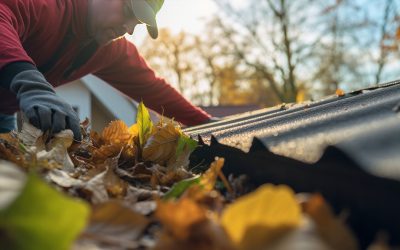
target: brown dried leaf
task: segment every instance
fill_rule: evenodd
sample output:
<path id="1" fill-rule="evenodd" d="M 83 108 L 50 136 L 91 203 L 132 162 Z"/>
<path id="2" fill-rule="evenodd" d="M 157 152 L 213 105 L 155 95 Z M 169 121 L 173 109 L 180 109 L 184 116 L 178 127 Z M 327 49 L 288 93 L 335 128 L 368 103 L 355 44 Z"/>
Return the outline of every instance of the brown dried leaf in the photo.
<path id="1" fill-rule="evenodd" d="M 104 177 L 104 184 L 108 193 L 111 197 L 118 198 L 122 198 L 126 193 L 128 185 L 125 181 L 119 178 L 120 177 L 115 174 L 115 169 L 116 169 L 118 165 L 118 161 L 119 157 L 116 157 L 106 160 L 107 171 Z"/>
<path id="2" fill-rule="evenodd" d="M 204 208 L 199 206 L 197 203 L 190 199 L 185 198 L 177 201 L 157 201 L 157 208 L 155 214 L 156 218 L 160 220 L 165 229 L 170 233 L 172 237 L 178 240 L 183 240 L 187 239 L 190 233 L 190 227 L 193 225 L 207 220 L 207 212 Z"/>
<path id="3" fill-rule="evenodd" d="M 182 240 L 178 240 L 169 234 L 165 232 L 162 234 L 156 245 L 153 249 L 158 250 L 185 250 L 189 249 L 194 250 L 232 250 L 236 249 L 233 245 L 223 228 L 217 223 L 212 220 L 208 219 L 194 224 L 189 227 L 187 238 Z"/>
<path id="4" fill-rule="evenodd" d="M 159 126 L 155 129 L 153 134 L 149 137 L 143 149 L 142 156 L 144 161 L 151 161 L 159 164 L 165 166 L 169 160 L 175 156 L 178 140 L 181 132 L 179 127 L 175 126 L 173 122 L 170 122 L 163 125 L 164 126 Z"/>
<path id="5" fill-rule="evenodd" d="M 45 149 L 45 141 L 42 136 L 43 136 L 43 132 L 39 129 L 27 122 L 24 122 L 20 133 L 18 133 L 18 137 L 26 147 L 36 147 L 36 151 L 40 151 Z"/>
<path id="6" fill-rule="evenodd" d="M 72 173 L 74 170 L 74 165 L 71 160 L 68 153 L 68 147 L 70 147 L 73 141 L 73 132 L 70 130 L 65 130 L 58 133 L 54 135 L 54 136 L 46 146 L 49 150 L 44 149 L 40 151 L 36 151 L 36 157 L 38 164 L 47 169 L 52 169 L 56 168 L 65 170 Z"/>
<path id="7" fill-rule="evenodd" d="M 26 164 L 25 160 L 24 153 L 19 150 L 18 140 L 14 138 L 9 134 L 1 134 L 0 143 L 0 158 L 14 163 L 20 166 L 25 166 Z"/>
<path id="8" fill-rule="evenodd" d="M 80 242 L 90 242 L 100 248 L 121 249 L 130 249 L 138 247 L 138 243 L 137 241 L 149 223 L 149 220 L 141 214 L 137 213 L 131 209 L 124 206 L 120 203 L 116 201 L 111 201 L 94 206 L 89 225 L 80 238 Z"/>
<path id="9" fill-rule="evenodd" d="M 86 194 L 88 200 L 89 199 L 90 200 L 92 204 L 100 204 L 109 200 L 109 198 L 108 193 L 104 184 L 104 178 L 106 174 L 106 171 L 105 171 L 101 173 L 93 177 L 93 178 L 86 182 L 82 188 L 82 192 Z"/>
<path id="10" fill-rule="evenodd" d="M 107 159 L 112 158 L 110 157 L 115 157 L 121 153 L 121 151 L 124 147 L 125 146 L 121 143 L 117 143 L 113 144 L 105 145 L 102 146 L 98 149 L 93 151 L 92 154 L 92 161 L 95 163 L 102 163 Z"/>

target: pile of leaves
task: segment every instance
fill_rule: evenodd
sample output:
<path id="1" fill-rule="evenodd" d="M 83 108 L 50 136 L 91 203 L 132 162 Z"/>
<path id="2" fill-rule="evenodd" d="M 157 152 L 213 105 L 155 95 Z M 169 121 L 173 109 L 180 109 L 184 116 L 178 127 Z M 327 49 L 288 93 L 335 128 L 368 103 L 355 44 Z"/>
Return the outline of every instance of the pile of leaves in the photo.
<path id="1" fill-rule="evenodd" d="M 185 135 L 178 124 L 170 120 L 153 124 L 145 106 L 140 103 L 136 124 L 129 127 L 122 121 L 113 121 L 100 134 L 89 130 L 87 120 L 81 124 L 84 137 L 81 142 L 73 142 L 72 132 L 67 130 L 51 137 L 25 122 L 21 132 L 0 135 L 0 191 L 0 249 L 203 249 L 290 249 L 295 248 L 336 249 L 357 249 L 357 242 L 341 217 L 336 217 L 321 195 L 315 194 L 296 194 L 288 187 L 267 184 L 249 192 L 241 177 L 225 177 L 221 171 L 225 159 L 217 158 L 203 174 L 187 169 L 190 154 L 197 146 L 197 142 Z"/>

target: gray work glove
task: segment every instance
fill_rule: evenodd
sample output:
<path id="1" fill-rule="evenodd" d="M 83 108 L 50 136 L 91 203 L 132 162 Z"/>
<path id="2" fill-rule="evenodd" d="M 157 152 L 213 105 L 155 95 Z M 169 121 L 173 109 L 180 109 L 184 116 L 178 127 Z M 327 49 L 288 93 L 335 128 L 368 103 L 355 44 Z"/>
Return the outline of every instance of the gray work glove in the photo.
<path id="1" fill-rule="evenodd" d="M 28 70 L 18 73 L 12 80 L 10 86 L 10 90 L 16 94 L 18 99 L 20 108 L 31 124 L 43 131 L 50 131 L 50 134 L 54 134 L 66 129 L 71 129 L 74 135 L 74 139 L 80 141 L 82 136 L 81 133 L 79 119 L 76 113 L 68 103 L 58 96 L 57 96 L 53 87 L 48 83 L 43 75 L 38 70 Z"/>

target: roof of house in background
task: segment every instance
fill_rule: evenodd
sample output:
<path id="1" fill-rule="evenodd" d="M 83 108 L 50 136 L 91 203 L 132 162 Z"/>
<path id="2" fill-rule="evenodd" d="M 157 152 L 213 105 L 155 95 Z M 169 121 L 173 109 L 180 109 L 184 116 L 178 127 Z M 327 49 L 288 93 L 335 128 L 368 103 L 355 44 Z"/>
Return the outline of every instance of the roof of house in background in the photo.
<path id="1" fill-rule="evenodd" d="M 115 119 L 122 120 L 127 124 L 130 125 L 136 121 L 137 103 L 125 95 L 114 88 L 104 81 L 97 77 L 93 75 L 87 75 L 81 79 L 83 83 L 91 92 L 104 107 L 107 111 L 115 117 Z"/>
<path id="2" fill-rule="evenodd" d="M 216 155 L 226 158 L 224 170 L 226 174 L 246 174 L 255 186 L 264 183 L 285 184 L 290 186 L 297 192 L 321 192 L 336 210 L 350 209 L 349 223 L 365 247 L 379 229 L 389 232 L 391 243 L 400 244 L 400 187 L 400 81 L 395 81 L 372 88 L 357 91 L 340 96 L 331 96 L 319 101 L 293 105 L 285 105 L 255 111 L 230 117 L 217 122 L 186 129 L 185 132 L 192 136 L 200 136 L 204 144 L 195 151 L 191 158 L 193 165 L 199 164 L 199 161 L 211 161 Z"/>
<path id="3" fill-rule="evenodd" d="M 214 117 L 224 117 L 238 114 L 256 110 L 260 109 L 260 106 L 256 105 L 222 105 L 218 106 L 200 106 L 201 108 Z"/>

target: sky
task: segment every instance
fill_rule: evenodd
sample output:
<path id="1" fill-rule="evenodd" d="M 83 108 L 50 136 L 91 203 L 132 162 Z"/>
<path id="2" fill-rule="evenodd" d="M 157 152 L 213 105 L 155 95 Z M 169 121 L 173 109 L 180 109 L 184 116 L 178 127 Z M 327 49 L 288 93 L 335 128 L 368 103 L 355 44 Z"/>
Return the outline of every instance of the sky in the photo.
<path id="1" fill-rule="evenodd" d="M 212 0 L 165 0 L 164 4 L 157 16 L 157 21 L 160 28 L 169 28 L 172 32 L 177 33 L 184 31 L 194 33 L 200 33 L 204 26 L 203 18 L 209 15 L 213 15 L 217 10 L 216 6 Z M 144 24 L 136 27 L 135 31 L 132 37 L 132 40 L 137 43 L 140 43 L 147 34 Z"/>

